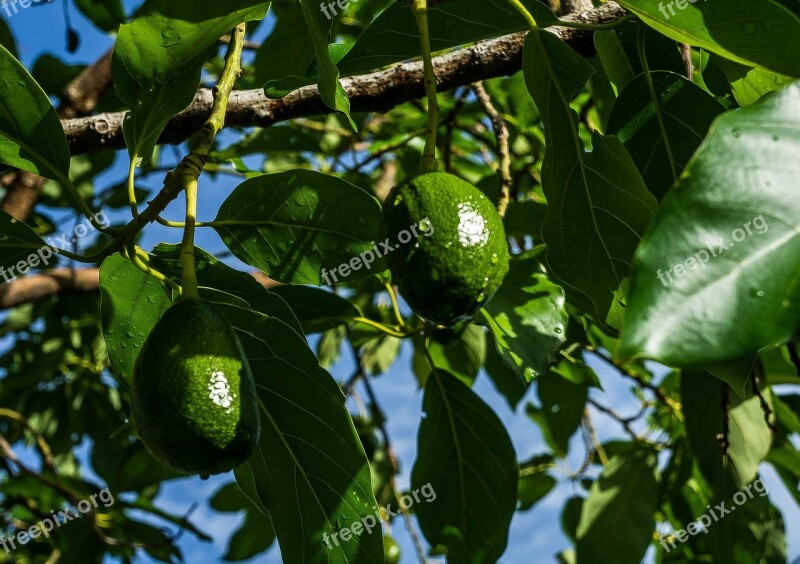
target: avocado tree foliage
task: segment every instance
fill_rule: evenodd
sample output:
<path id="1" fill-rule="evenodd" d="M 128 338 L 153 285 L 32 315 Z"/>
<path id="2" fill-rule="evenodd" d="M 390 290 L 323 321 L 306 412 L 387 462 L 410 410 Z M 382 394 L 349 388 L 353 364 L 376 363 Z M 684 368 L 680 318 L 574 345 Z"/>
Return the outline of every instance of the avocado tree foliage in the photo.
<path id="1" fill-rule="evenodd" d="M 87 68 L 74 68 L 47 54 L 26 70 L 7 24 L 0 19 L 0 166 L 3 200 L 0 222 L 0 464 L 0 527 L 6 539 L 107 486 L 117 500 L 0 555 L 35 562 L 129 560 L 140 550 L 166 563 L 182 557 L 170 528 L 208 541 L 201 525 L 154 502 L 162 483 L 182 476 L 150 456 L 131 417 L 129 385 L 140 351 L 157 322 L 184 293 L 211 302 L 235 330 L 254 378 L 262 427 L 252 455 L 209 502 L 215 510 L 246 515 L 225 558 L 249 559 L 277 544 L 284 562 L 395 562 L 398 558 L 391 528 L 409 527 L 417 545 L 404 559 L 441 555 L 449 562 L 496 562 L 513 550 L 508 543 L 510 523 L 564 482 L 573 492 L 556 515 L 573 546 L 557 555 L 562 562 L 639 562 L 649 553 L 656 561 L 784 562 L 788 559 L 783 517 L 769 496 L 752 495 L 766 468 L 800 504 L 800 368 L 793 339 L 800 326 L 800 203 L 800 40 L 800 4 L 792 0 L 619 0 L 574 15 L 540 0 L 360 0 L 356 2 L 146 0 L 126 15 L 122 3 L 75 0 L 75 8 L 115 40 L 114 49 Z M 437 225 L 458 222 L 461 202 L 440 198 L 419 225 L 382 226 L 382 203 L 400 182 L 437 168 L 478 188 L 502 220 L 511 257 L 495 295 L 464 297 L 483 306 L 471 319 L 447 327 L 426 320 L 404 304 L 396 287 L 414 287 L 414 299 L 448 310 L 454 293 L 417 283 L 433 279 L 413 251 Z M 410 482 L 404 484 L 385 422 L 392 419 L 391 398 L 376 397 L 373 382 L 408 350 L 423 406 Z M 532 455 L 516 446 L 494 406 L 473 389 L 476 378 L 487 378 L 546 448 Z M 99 234 L 53 246 L 64 211 Z M 620 415 L 594 371 L 601 366 L 604 383 L 622 387 L 641 407 L 634 415 Z M 205 184 L 214 176 L 236 177 L 238 185 L 212 210 Z M 375 509 L 401 505 L 403 494 L 428 486 L 437 500 L 408 507 L 399 515 Z M 455 268 L 473 282 L 494 267 L 480 252 Z M 216 255 L 193 244 L 198 229 L 214 230 L 228 251 Z M 614 423 L 628 440 L 599 441 L 595 429 L 600 417 Z M 137 243 L 158 222 L 175 236 L 147 249 Z M 168 221 L 161 214 L 180 195 L 186 220 Z M 338 358 L 354 357 L 356 372 L 341 373 Z M 482 244 L 468 224 L 461 245 Z M 164 178 L 160 190 L 147 190 L 144 179 Z M 739 511 L 707 517 L 721 503 Z M 405 243 L 397 231 L 419 229 Z M 174 341 L 193 338 L 189 325 Z M 410 245 L 387 260 L 394 245 Z"/>

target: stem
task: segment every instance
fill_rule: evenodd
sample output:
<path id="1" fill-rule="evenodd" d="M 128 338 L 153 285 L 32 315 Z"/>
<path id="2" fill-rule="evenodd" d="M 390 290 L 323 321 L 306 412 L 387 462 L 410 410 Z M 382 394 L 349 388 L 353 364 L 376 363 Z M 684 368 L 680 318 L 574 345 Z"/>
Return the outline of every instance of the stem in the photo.
<path id="1" fill-rule="evenodd" d="M 215 91 L 215 95 L 211 113 L 193 146 L 192 151 L 183 161 L 195 165 L 184 172 L 180 179 L 186 194 L 186 217 L 181 254 L 181 261 L 183 269 L 182 294 L 184 298 L 199 298 L 198 285 L 195 267 L 194 240 L 196 226 L 198 179 L 204 167 L 216 136 L 224 125 L 229 96 L 242 71 L 241 58 L 246 30 L 246 24 L 240 24 L 234 29 L 229 46 L 223 71 Z"/>
<path id="2" fill-rule="evenodd" d="M 131 213 L 133 218 L 138 217 L 138 203 L 136 199 L 135 188 L 135 175 L 136 167 L 135 163 L 137 158 L 135 154 L 131 159 L 130 162 L 127 182 L 128 196 Z"/>
<path id="3" fill-rule="evenodd" d="M 195 226 L 197 211 L 197 194 L 198 180 L 194 179 L 188 183 L 185 189 L 186 195 L 186 223 L 185 225 L 180 258 L 183 269 L 182 294 L 183 298 L 199 298 L 198 283 L 195 267 L 194 240 L 195 232 Z"/>
<path id="4" fill-rule="evenodd" d="M 398 301 L 393 287 L 390 283 L 385 283 L 384 285 L 389 295 L 392 304 L 393 312 L 400 328 L 403 329 L 405 328 L 405 321 L 402 316 L 400 311 Z"/>
<path id="5" fill-rule="evenodd" d="M 513 7 L 524 17 L 529 24 L 532 29 L 537 29 L 538 26 L 533 16 L 522 3 L 520 0 L 508 0 Z"/>
<path id="6" fill-rule="evenodd" d="M 429 172 L 436 171 L 438 167 L 436 159 L 436 142 L 440 109 L 438 102 L 436 86 L 436 78 L 433 66 L 428 21 L 428 14 L 427 0 L 413 0 L 412 9 L 418 25 L 425 80 L 425 90 L 428 101 L 426 139 L 422 161 L 420 165 L 420 172 Z"/>
<path id="7" fill-rule="evenodd" d="M 153 277 L 163 284 L 179 293 L 181 292 L 181 288 L 174 282 L 162 273 L 148 264 L 149 258 L 146 252 L 139 248 L 134 243 L 130 243 L 127 247 L 127 252 L 129 260 L 138 268 L 147 274 Z"/>

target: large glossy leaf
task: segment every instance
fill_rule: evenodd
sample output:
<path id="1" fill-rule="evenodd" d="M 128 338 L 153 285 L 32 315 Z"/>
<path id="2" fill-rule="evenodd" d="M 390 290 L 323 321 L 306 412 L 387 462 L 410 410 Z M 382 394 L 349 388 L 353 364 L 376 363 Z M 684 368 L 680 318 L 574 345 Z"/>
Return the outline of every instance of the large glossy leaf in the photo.
<path id="1" fill-rule="evenodd" d="M 256 56 L 253 66 L 254 80 L 257 85 L 263 85 L 270 81 L 280 80 L 287 77 L 302 76 L 308 70 L 315 56 L 315 47 L 310 34 L 299 34 L 298 30 L 306 26 L 304 13 L 295 4 L 278 2 L 272 6 L 272 14 L 276 19 L 275 27 L 256 52 Z"/>
<path id="2" fill-rule="evenodd" d="M 718 436 L 723 433 L 725 419 L 722 406 L 724 390 L 727 385 L 706 373 L 693 371 L 682 373 L 680 389 L 687 436 L 691 450 L 701 471 L 708 482 L 720 496 L 730 495 L 739 490 L 756 477 L 759 465 L 766 457 L 772 442 L 772 437 L 758 398 L 753 393 L 749 386 L 742 398 L 729 392 L 727 396 L 728 446 L 726 453 L 721 451 Z M 763 394 L 766 401 L 771 402 L 771 392 L 764 389 Z"/>
<path id="3" fill-rule="evenodd" d="M 219 224 L 215 228 L 231 251 L 240 259 L 284 283 L 322 285 L 365 276 L 384 270 L 383 260 L 372 255 L 376 260 L 370 264 L 359 258 L 358 269 L 352 269 L 347 265 L 362 253 L 372 250 L 379 233 L 380 205 L 377 199 L 363 189 L 338 178 L 312 171 L 300 169 L 253 178 L 239 185 L 220 207 L 215 223 Z"/>
<path id="4" fill-rule="evenodd" d="M 639 16 L 647 25 L 679 42 L 703 48 L 737 62 L 752 66 L 757 66 L 800 79 L 800 43 L 796 40 L 800 32 L 800 17 L 774 0 L 761 0 L 754 2 L 747 0 L 737 0 L 690 2 L 681 9 L 676 2 L 655 2 L 651 0 L 619 0 L 621 5 Z"/>
<path id="5" fill-rule="evenodd" d="M 247 496 L 271 517 L 284 561 L 316 563 L 383 562 L 383 551 L 380 520 L 371 486 L 369 465 L 351 418 L 344 405 L 345 398 L 335 381 L 320 366 L 305 341 L 290 327 L 279 320 L 230 305 L 218 305 L 236 329 L 253 372 L 261 409 L 262 433 L 259 445 L 249 461 L 235 470 L 237 482 Z M 375 526 L 370 532 L 363 528 L 349 540 L 339 536 L 341 530 L 363 522 Z"/>
<path id="6" fill-rule="evenodd" d="M 680 75 L 665 71 L 651 72 L 656 101 L 652 98 L 645 75 L 640 75 L 630 81 L 620 94 L 613 108 L 606 131 L 619 137 L 629 152 L 650 191 L 660 200 L 677 179 L 706 135 L 714 119 L 724 111 L 724 107 L 705 91 Z"/>
<path id="7" fill-rule="evenodd" d="M 0 164 L 5 164 L 55 180 L 64 181 L 68 176 L 70 161 L 69 147 L 60 121 L 48 97 L 23 66 L 4 47 L 0 46 L 0 130 Z"/>
<path id="8" fill-rule="evenodd" d="M 796 332 L 800 318 L 797 282 L 800 256 L 800 209 L 796 204 L 797 177 L 800 172 L 800 84 L 795 84 L 741 111 L 728 113 L 719 118 L 680 180 L 665 199 L 657 219 L 636 254 L 623 336 L 617 354 L 621 357 L 649 357 L 673 366 L 722 364 L 754 354 L 763 347 L 789 339 Z"/>
<path id="9" fill-rule="evenodd" d="M 431 546 L 446 547 L 449 562 L 497 562 L 505 550 L 510 522 L 516 506 L 518 477 L 517 462 L 513 446 L 505 428 L 493 411 L 464 383 L 449 373 L 437 369 L 427 380 L 422 407 L 425 413 L 418 435 L 418 456 L 411 475 L 412 488 L 420 488 L 427 484 L 436 492 L 436 501 L 415 506 L 421 529 Z"/>
<path id="10" fill-rule="evenodd" d="M 493 335 L 498 351 L 507 365 L 518 373 L 526 382 L 543 373 L 556 361 L 556 353 L 564 342 L 568 317 L 564 307 L 564 297 L 562 289 L 548 280 L 536 259 L 541 249 L 510 261 L 510 269 L 499 289 L 481 311 L 481 322 L 489 328 Z"/>
<path id="11" fill-rule="evenodd" d="M 599 557 L 613 557 L 613 561 L 619 563 L 640 563 L 651 540 L 655 526 L 655 514 L 659 504 L 658 483 L 655 473 L 656 460 L 653 452 L 635 448 L 630 451 L 613 457 L 592 486 L 588 497 L 584 502 L 577 531 L 577 557 L 579 562 L 595 560 Z"/>
<path id="12" fill-rule="evenodd" d="M 206 4 L 200 10 L 194 0 L 146 0 L 131 22 L 121 26 L 115 47 L 112 65 L 114 85 L 118 95 L 131 110 L 125 119 L 124 134 L 130 155 L 145 159 L 149 158 L 156 143 L 168 120 L 191 103 L 199 85 L 203 64 L 219 47 L 219 38 L 243 21 L 262 19 L 267 13 L 267 4 L 259 0 L 228 0 L 224 2 Z"/>
<path id="13" fill-rule="evenodd" d="M 626 150 L 616 138 L 592 134 L 592 153 L 585 152 L 579 132 L 579 118 L 570 105 L 571 99 L 582 89 L 593 72 L 592 67 L 560 39 L 546 31 L 532 30 L 527 37 L 524 49 L 523 68 L 528 88 L 545 122 L 546 150 L 542 173 L 542 188 L 548 201 L 548 211 L 542 233 L 546 243 L 548 264 L 564 287 L 570 300 L 599 321 L 616 328 L 627 281 L 630 259 L 657 206 Z"/>
<path id="14" fill-rule="evenodd" d="M 140 270 L 127 259 L 117 253 L 104 260 L 100 270 L 101 310 L 103 332 L 112 368 L 119 379 L 125 384 L 129 380 L 139 353 L 147 337 L 163 314 L 171 306 L 171 301 L 157 280 Z"/>

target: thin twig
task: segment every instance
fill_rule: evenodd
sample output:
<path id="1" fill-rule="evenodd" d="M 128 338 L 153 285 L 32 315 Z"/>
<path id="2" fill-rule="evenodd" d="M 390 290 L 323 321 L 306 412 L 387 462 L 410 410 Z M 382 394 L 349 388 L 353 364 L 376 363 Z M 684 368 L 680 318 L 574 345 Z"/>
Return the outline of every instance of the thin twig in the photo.
<path id="1" fill-rule="evenodd" d="M 504 217 L 508 206 L 511 200 L 511 191 L 513 180 L 511 173 L 511 160 L 509 142 L 510 137 L 509 130 L 505 121 L 493 104 L 491 98 L 485 88 L 483 82 L 477 82 L 473 84 L 473 89 L 479 102 L 491 121 L 497 140 L 498 152 L 500 156 L 499 169 L 501 177 L 501 190 L 497 208 L 499 216 Z"/>

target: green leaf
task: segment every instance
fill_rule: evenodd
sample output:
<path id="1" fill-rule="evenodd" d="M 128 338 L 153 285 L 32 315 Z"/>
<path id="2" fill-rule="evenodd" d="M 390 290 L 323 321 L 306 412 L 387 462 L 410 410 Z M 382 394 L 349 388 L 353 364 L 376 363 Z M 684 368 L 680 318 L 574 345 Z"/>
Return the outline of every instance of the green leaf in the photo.
<path id="1" fill-rule="evenodd" d="M 599 31 L 594 34 L 593 39 L 597 54 L 600 59 L 609 79 L 613 86 L 615 94 L 619 95 L 626 85 L 634 78 L 636 74 L 632 64 L 626 53 L 620 37 L 616 31 Z"/>
<path id="2" fill-rule="evenodd" d="M 51 263 L 56 261 L 55 255 L 47 243 L 43 240 L 26 224 L 17 220 L 4 211 L 0 210 L 0 277 L 3 282 L 8 282 L 24 274 L 31 268 L 45 268 Z"/>
<path id="3" fill-rule="evenodd" d="M 15 38 L 8 25 L 4 19 L 0 19 L 0 45 L 16 58 L 17 54 L 17 50 Z"/>
<path id="4" fill-rule="evenodd" d="M 586 153 L 579 132 L 579 118 L 570 105 L 571 99 L 582 89 L 593 72 L 591 65 L 557 37 L 546 31 L 534 30 L 528 33 L 523 52 L 523 69 L 527 86 L 545 122 L 546 151 L 542 172 L 542 188 L 549 204 L 542 234 L 547 245 L 547 263 L 564 288 L 570 301 L 602 322 L 617 328 L 626 286 L 630 259 L 657 206 L 626 150 L 616 138 L 603 136 L 595 132 L 592 136 L 593 152 Z"/>
<path id="5" fill-rule="evenodd" d="M 658 111 L 651 96 L 645 74 L 637 76 L 622 91 L 613 108 L 607 127 L 607 133 L 618 136 L 625 146 L 651 192 L 660 200 L 677 179 L 705 137 L 714 119 L 724 111 L 724 107 L 705 91 L 680 75 L 665 71 L 651 72 L 652 80 L 658 105 Z M 657 116 L 660 110 L 661 119 Z"/>
<path id="6" fill-rule="evenodd" d="M 800 166 L 796 157 L 800 151 L 800 83 L 795 84 L 745 109 L 724 114 L 713 125 L 710 134 L 688 166 L 678 184 L 669 192 L 655 221 L 636 253 L 624 330 L 617 354 L 619 358 L 648 357 L 670 366 L 698 366 L 728 363 L 746 357 L 773 343 L 784 342 L 796 332 L 800 318 L 796 283 L 800 246 L 798 239 L 800 211 L 794 197 Z M 730 323 L 733 311 L 737 323 Z"/>
<path id="7" fill-rule="evenodd" d="M 64 181 L 68 176 L 70 161 L 69 147 L 60 121 L 48 97 L 24 67 L 4 47 L 0 46 L 0 74 L 3 78 L 0 82 L 0 163 L 4 164 L 59 181 Z"/>
<path id="8" fill-rule="evenodd" d="M 685 4 L 682 10 L 675 2 L 654 2 L 650 0 L 620 0 L 620 5 L 641 17 L 642 21 L 659 32 L 679 42 L 702 48 L 742 64 L 761 67 L 800 79 L 800 44 L 797 40 L 800 29 L 800 17 L 773 0 L 760 0 L 756 2 L 745 0 L 710 1 Z"/>
<path id="9" fill-rule="evenodd" d="M 247 307 L 263 314 L 279 319 L 294 329 L 298 334 L 302 335 L 301 325 L 289 305 L 276 293 L 268 290 L 251 275 L 234 269 L 221 262 L 205 250 L 195 247 L 195 258 L 197 279 L 200 287 L 217 290 L 239 299 Z M 161 243 L 153 249 L 151 259 L 155 267 L 164 273 L 170 275 L 177 281 L 181 280 L 183 269 L 180 259 L 181 245 Z"/>
<path id="10" fill-rule="evenodd" d="M 439 342 L 433 338 L 429 343 L 428 350 L 435 368 L 444 370 L 455 376 L 469 386 L 473 384 L 486 359 L 486 336 L 483 327 L 470 324 L 464 330 L 456 339 L 446 343 Z M 420 385 L 424 387 L 430 374 L 431 368 L 423 353 L 423 360 L 415 371 Z M 414 347 L 424 348 L 424 339 L 417 339 Z"/>
<path id="11" fill-rule="evenodd" d="M 119 379 L 125 384 L 130 377 L 139 352 L 147 337 L 163 314 L 172 305 L 170 300 L 158 281 L 136 267 L 127 259 L 118 254 L 114 254 L 104 260 L 100 269 L 101 315 L 104 336 L 112 368 Z"/>
<path id="12" fill-rule="evenodd" d="M 490 331 L 488 338 L 485 366 L 486 372 L 495 387 L 505 398 L 512 410 L 516 410 L 519 403 L 526 393 L 530 384 L 530 380 L 526 378 L 523 372 L 510 368 L 504 361 L 498 351 L 496 343 Z"/>
<path id="13" fill-rule="evenodd" d="M 169 120 L 191 103 L 199 85 L 203 65 L 219 48 L 219 38 L 243 21 L 258 20 L 266 16 L 267 4 L 260 0 L 233 0 L 205 5 L 199 11 L 195 0 L 147 0 L 130 23 L 121 26 L 115 47 L 112 63 L 112 73 L 117 94 L 131 110 L 125 118 L 124 133 L 130 156 L 148 160 L 157 141 Z"/>
<path id="14" fill-rule="evenodd" d="M 377 199 L 363 189 L 338 178 L 313 171 L 298 169 L 290 171 L 252 178 L 239 185 L 220 207 L 215 223 L 223 222 L 215 228 L 228 247 L 239 259 L 265 272 L 272 278 L 285 283 L 321 285 L 362 277 L 385 270 L 382 258 L 370 264 L 358 256 L 369 251 L 376 258 L 373 245 L 378 238 L 381 206 Z"/>
<path id="15" fill-rule="evenodd" d="M 262 433 L 259 445 L 249 461 L 235 470 L 237 483 L 249 498 L 271 517 L 284 561 L 318 563 L 383 562 L 383 545 L 376 502 L 372 491 L 369 465 L 351 418 L 344 405 L 345 399 L 338 385 L 320 366 L 304 339 L 280 320 L 228 305 L 219 305 L 220 309 L 236 328 L 252 370 L 262 411 Z M 361 533 L 348 540 L 340 536 L 342 530 L 363 520 L 376 526 L 369 532 L 362 528 Z"/>
<path id="16" fill-rule="evenodd" d="M 614 456 L 604 468 L 598 479 L 593 483 L 588 497 L 583 504 L 577 532 L 577 562 L 592 561 L 599 555 L 613 555 L 615 563 L 639 563 L 644 556 L 655 528 L 655 514 L 659 506 L 658 483 L 655 473 L 656 463 L 652 452 L 642 449 L 635 449 L 630 452 Z"/>
<path id="17" fill-rule="evenodd" d="M 714 61 L 721 69 L 729 80 L 732 91 L 737 102 L 743 107 L 749 106 L 756 102 L 768 93 L 778 91 L 792 82 L 792 78 L 760 68 L 742 65 L 720 57 L 714 57 Z"/>
<path id="18" fill-rule="evenodd" d="M 547 455 L 545 456 L 535 457 L 524 465 L 519 479 L 518 494 L 518 511 L 527 511 L 544 498 L 557 484 L 556 480 L 546 473 L 544 467 L 553 464 L 551 456 Z"/>
<path id="19" fill-rule="evenodd" d="M 690 448 L 704 477 L 720 497 L 728 496 L 741 489 L 756 477 L 759 464 L 766 458 L 773 438 L 764 417 L 760 402 L 749 386 L 743 398 L 733 394 L 728 394 L 727 410 L 728 430 L 728 447 L 726 453 L 721 451 L 717 436 L 723 433 L 725 417 L 722 406 L 723 393 L 727 385 L 703 372 L 685 372 L 681 374 L 680 389 L 686 432 Z M 771 404 L 771 392 L 764 389 L 763 394 L 767 402 Z"/>
<path id="20" fill-rule="evenodd" d="M 526 381 L 546 371 L 556 360 L 556 353 L 564 342 L 568 317 L 564 307 L 564 297 L 562 289 L 548 280 L 536 259 L 541 249 L 510 261 L 510 269 L 499 289 L 481 311 L 481 323 L 488 327 L 493 335 L 498 351 L 507 365 L 516 371 Z"/>
<path id="21" fill-rule="evenodd" d="M 295 4 L 277 2 L 272 7 L 272 14 L 276 19 L 275 27 L 256 52 L 256 58 L 253 64 L 254 82 L 259 85 L 269 82 L 302 75 L 308 70 L 315 56 L 315 46 L 310 33 L 298 33 L 298 29 L 306 28 L 305 14 Z"/>
<path id="22" fill-rule="evenodd" d="M 576 384 L 555 372 L 550 372 L 541 376 L 537 380 L 537 390 L 541 406 L 540 408 L 528 403 L 527 410 L 529 417 L 535 421 L 541 429 L 548 446 L 561 458 L 565 458 L 569 449 L 569 440 L 578 428 L 581 422 L 588 397 L 588 386 L 583 384 Z"/>
<path id="23" fill-rule="evenodd" d="M 313 42 L 316 54 L 316 62 L 319 74 L 318 87 L 323 102 L 331 108 L 344 113 L 353 129 L 357 131 L 357 127 L 350 116 L 350 104 L 347 94 L 339 81 L 339 70 L 331 56 L 328 49 L 328 37 L 332 23 L 330 19 L 325 17 L 316 0 L 299 0 L 298 4 L 305 18 L 307 28 Z"/>
<path id="24" fill-rule="evenodd" d="M 513 446 L 505 428 L 493 411 L 464 383 L 449 373 L 438 370 L 429 377 L 425 387 L 423 403 L 424 418 L 419 429 L 417 458 L 411 476 L 412 489 L 429 484 L 436 494 L 436 502 L 420 504 L 415 509 L 422 532 L 433 547 L 446 547 L 449 562 L 496 562 L 505 551 L 510 523 L 516 506 L 518 477 L 517 462 Z"/>
<path id="25" fill-rule="evenodd" d="M 306 286 L 284 285 L 272 288 L 272 293 L 281 297 L 290 307 L 300 322 L 305 333 L 318 333 L 346 323 L 350 320 L 362 316 L 357 307 L 347 300 L 334 293 L 318 288 Z"/>
<path id="26" fill-rule="evenodd" d="M 76 0 L 76 5 L 81 12 L 93 23 L 102 30 L 108 32 L 116 32 L 119 25 L 125 22 L 126 17 L 124 9 L 120 0 Z"/>
<path id="27" fill-rule="evenodd" d="M 244 510 L 244 521 L 239 529 L 235 531 L 228 541 L 227 550 L 222 560 L 229 561 L 235 561 L 248 560 L 268 549 L 276 541 L 271 519 L 256 507 L 242 492 L 235 483 L 229 483 L 218 490 L 210 500 L 209 505 L 215 510 L 221 512 L 238 512 Z"/>

